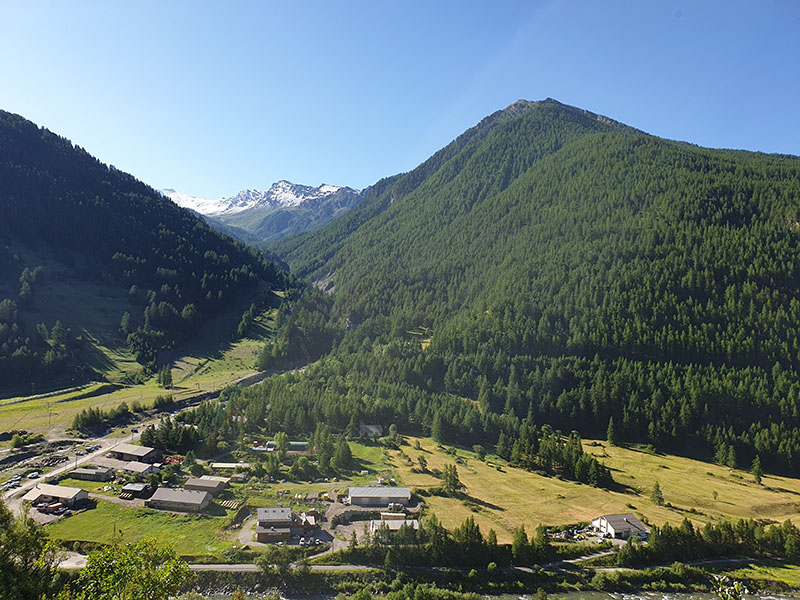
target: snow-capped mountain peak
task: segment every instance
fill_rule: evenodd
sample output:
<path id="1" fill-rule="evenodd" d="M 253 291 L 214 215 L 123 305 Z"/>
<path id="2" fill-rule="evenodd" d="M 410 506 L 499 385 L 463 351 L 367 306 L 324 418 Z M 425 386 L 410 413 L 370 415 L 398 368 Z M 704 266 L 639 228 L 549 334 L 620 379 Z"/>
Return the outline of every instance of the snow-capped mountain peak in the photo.
<path id="1" fill-rule="evenodd" d="M 306 203 L 321 201 L 343 189 L 351 189 L 325 184 L 315 187 L 296 184 L 282 180 L 275 183 L 267 190 L 243 190 L 233 197 L 210 200 L 195 197 L 170 189 L 161 190 L 162 194 L 168 197 L 178 205 L 209 216 L 229 215 L 238 213 L 251 208 L 262 206 L 267 208 L 298 207 Z"/>

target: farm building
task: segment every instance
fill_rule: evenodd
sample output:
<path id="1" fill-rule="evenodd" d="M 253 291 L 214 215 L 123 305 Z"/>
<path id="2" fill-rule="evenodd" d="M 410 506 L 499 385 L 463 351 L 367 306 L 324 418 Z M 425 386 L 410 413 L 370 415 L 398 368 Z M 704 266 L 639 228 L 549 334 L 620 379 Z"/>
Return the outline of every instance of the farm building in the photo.
<path id="1" fill-rule="evenodd" d="M 290 540 L 291 534 L 291 527 L 294 521 L 290 508 L 284 507 L 276 507 L 272 508 L 257 508 L 257 514 L 258 524 L 256 530 L 256 538 L 258 542 L 266 543 Z"/>
<path id="2" fill-rule="evenodd" d="M 160 451 L 154 448 L 143 446 L 139 446 L 123 443 L 118 445 L 112 450 L 108 452 L 109 455 L 120 460 L 127 461 L 135 461 L 139 462 L 152 463 L 157 461 L 160 455 Z"/>
<path id="3" fill-rule="evenodd" d="M 215 495 L 222 491 L 228 484 L 224 481 L 214 479 L 190 478 L 184 483 L 183 488 L 189 490 L 203 491 Z"/>
<path id="4" fill-rule="evenodd" d="M 153 508 L 185 512 L 201 512 L 207 508 L 211 501 L 211 496 L 208 492 L 191 490 L 164 488 L 159 486 L 151 498 L 145 501 L 145 506 Z"/>
<path id="5" fill-rule="evenodd" d="M 317 526 L 317 518 L 304 512 L 299 516 L 292 513 L 289 507 L 273 507 L 269 508 L 257 508 L 257 515 L 258 524 L 256 530 L 256 541 L 268 543 L 288 540 L 293 535 L 309 535 Z"/>
<path id="6" fill-rule="evenodd" d="M 46 484 L 40 483 L 24 495 L 22 500 L 36 504 L 42 502 L 52 503 L 53 502 L 60 502 L 68 506 L 74 506 L 79 503 L 87 501 L 89 497 L 88 491 L 78 488 Z"/>
<path id="7" fill-rule="evenodd" d="M 407 505 L 410 500 L 410 489 L 407 487 L 349 487 L 348 503 L 352 505 L 363 506 L 387 506 L 390 504 L 398 504 Z"/>
<path id="8" fill-rule="evenodd" d="M 126 475 L 134 475 L 138 477 L 143 477 L 151 473 L 157 472 L 157 469 L 153 465 L 146 463 L 134 461 L 129 461 L 121 468 Z"/>
<path id="9" fill-rule="evenodd" d="M 98 467 L 94 468 L 76 468 L 68 474 L 73 478 L 76 479 L 102 482 L 111 480 L 114 476 L 113 470 L 108 468 Z"/>
<path id="10" fill-rule="evenodd" d="M 592 527 L 598 531 L 604 537 L 626 539 L 632 536 L 647 537 L 651 531 L 637 518 L 631 513 L 624 514 L 619 514 L 605 515 L 597 518 L 592 521 Z"/>

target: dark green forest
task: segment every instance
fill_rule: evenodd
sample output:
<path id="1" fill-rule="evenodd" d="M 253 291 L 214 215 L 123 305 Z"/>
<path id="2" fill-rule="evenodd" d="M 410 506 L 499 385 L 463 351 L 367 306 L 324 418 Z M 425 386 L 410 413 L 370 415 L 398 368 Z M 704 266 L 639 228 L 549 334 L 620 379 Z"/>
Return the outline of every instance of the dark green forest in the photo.
<path id="1" fill-rule="evenodd" d="M 120 333 L 141 363 L 153 365 L 158 352 L 189 336 L 208 317 L 218 313 L 237 295 L 252 292 L 262 281 L 271 286 L 283 285 L 285 276 L 256 251 L 210 229 L 205 222 L 161 196 L 158 192 L 129 175 L 94 159 L 83 149 L 17 115 L 0 111 L 0 277 L 7 288 L 20 290 L 16 297 L 0 299 L 0 379 L 5 384 L 51 378 L 57 370 L 75 367 L 70 361 L 80 343 L 80 336 L 74 336 L 60 323 L 43 324 L 35 330 L 25 329 L 21 315 L 37 301 L 36 280 L 49 275 L 19 257 L 25 249 L 49 253 L 69 268 L 75 280 L 104 281 L 127 290 L 130 302 L 127 312 L 120 314 Z"/>
<path id="2" fill-rule="evenodd" d="M 321 281 L 331 290 L 329 320 L 338 327 L 328 356 L 298 377 L 247 392 L 275 408 L 282 393 L 296 398 L 284 417 L 299 426 L 307 416 L 345 427 L 353 415 L 427 434 L 437 428 L 447 442 L 496 444 L 502 433 L 516 441 L 524 423 L 605 439 L 611 418 L 618 443 L 646 443 L 659 449 L 694 453 L 746 468 L 757 455 L 768 470 L 800 473 L 800 211 L 800 160 L 794 157 L 709 149 L 657 138 L 602 117 L 549 100 L 541 103 L 520 102 L 487 118 L 413 171 L 378 182 L 356 209 L 321 230 L 280 242 L 271 248 L 287 260 L 297 275 Z M 308 338 L 316 323 L 309 314 L 293 322 L 294 331 Z"/>

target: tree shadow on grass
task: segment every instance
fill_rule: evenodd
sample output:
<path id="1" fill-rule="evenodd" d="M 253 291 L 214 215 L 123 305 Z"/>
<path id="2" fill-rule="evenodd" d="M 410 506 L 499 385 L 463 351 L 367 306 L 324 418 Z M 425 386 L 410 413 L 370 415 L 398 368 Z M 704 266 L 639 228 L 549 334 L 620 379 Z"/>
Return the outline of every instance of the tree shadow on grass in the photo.
<path id="1" fill-rule="evenodd" d="M 223 507 L 213 502 L 207 508 L 206 514 L 210 516 L 227 516 L 227 511 Z"/>
<path id="2" fill-rule="evenodd" d="M 456 497 L 467 503 L 475 504 L 475 505 L 492 510 L 503 512 L 507 511 L 505 508 L 494 504 L 471 495 L 466 493 L 459 493 Z"/>

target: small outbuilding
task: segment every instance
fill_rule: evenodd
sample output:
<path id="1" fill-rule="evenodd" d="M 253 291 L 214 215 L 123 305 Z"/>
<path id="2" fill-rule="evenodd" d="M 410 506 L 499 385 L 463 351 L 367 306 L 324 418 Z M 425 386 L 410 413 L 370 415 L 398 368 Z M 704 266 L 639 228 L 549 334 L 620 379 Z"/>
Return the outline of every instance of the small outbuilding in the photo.
<path id="1" fill-rule="evenodd" d="M 635 536 L 638 537 L 647 537 L 650 533 L 650 529 L 645 526 L 636 516 L 631 513 L 618 514 L 604 515 L 597 518 L 592 521 L 592 527 L 603 537 L 625 539 Z"/>
<path id="2" fill-rule="evenodd" d="M 348 503 L 352 505 L 361 506 L 378 507 L 376 506 L 386 507 L 390 504 L 399 504 L 406 506 L 410 501 L 410 489 L 407 487 L 396 487 L 379 486 L 375 487 L 350 487 L 348 495 Z"/>
<path id="3" fill-rule="evenodd" d="M 145 501 L 145 506 L 152 508 L 185 512 L 201 512 L 207 508 L 211 501 L 212 497 L 208 492 L 200 491 L 159 487 L 149 499 Z"/>
<path id="4" fill-rule="evenodd" d="M 151 488 L 145 483 L 128 483 L 122 487 L 120 497 L 140 498 L 144 498 L 148 496 Z"/>
<path id="5" fill-rule="evenodd" d="M 382 530 L 384 530 L 390 534 L 394 534 L 395 533 L 405 526 L 417 530 L 419 529 L 420 525 L 418 519 L 408 519 L 403 518 L 399 519 L 392 519 L 370 520 L 370 531 L 373 535 Z"/>
<path id="6" fill-rule="evenodd" d="M 102 467 L 82 468 L 77 468 L 69 473 L 70 477 L 76 479 L 102 482 L 109 481 L 114 478 L 114 473 L 112 469 Z"/>

